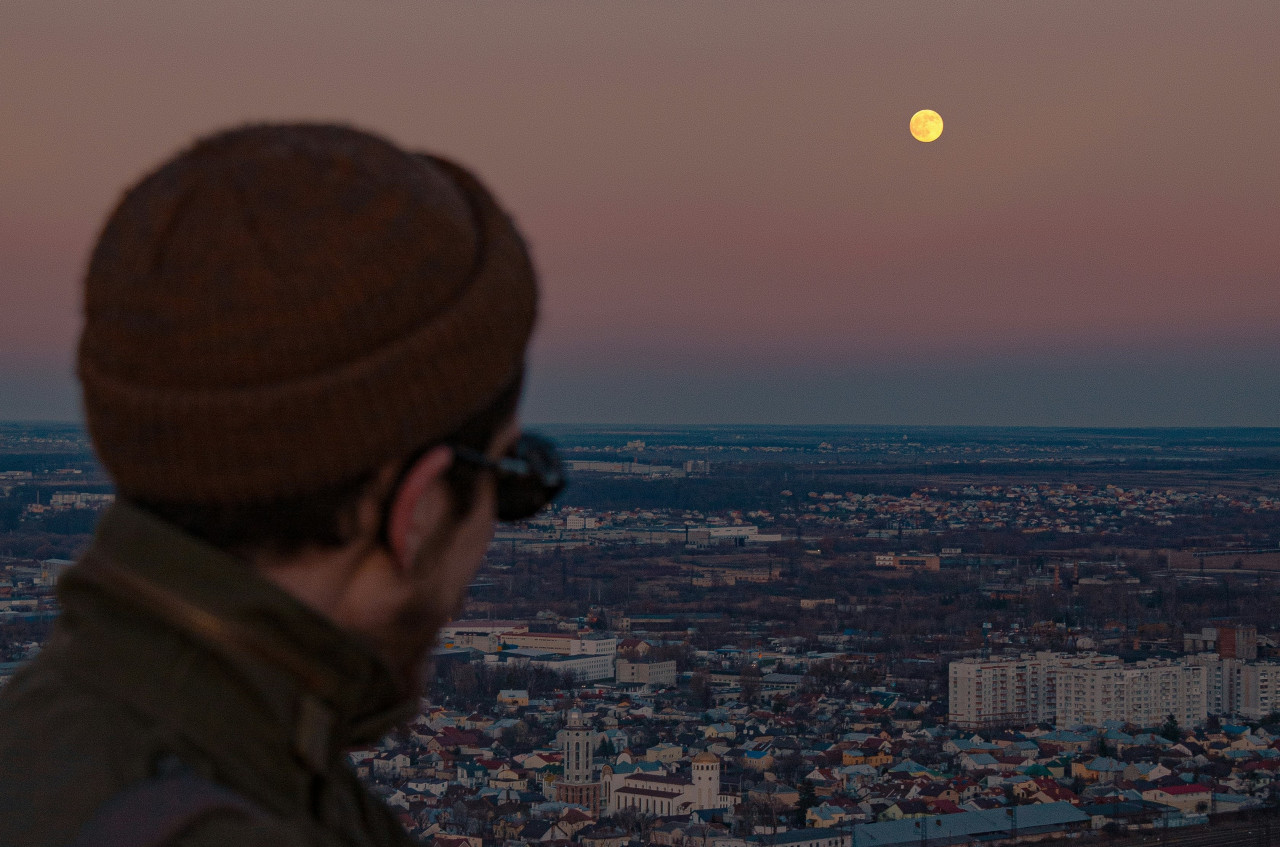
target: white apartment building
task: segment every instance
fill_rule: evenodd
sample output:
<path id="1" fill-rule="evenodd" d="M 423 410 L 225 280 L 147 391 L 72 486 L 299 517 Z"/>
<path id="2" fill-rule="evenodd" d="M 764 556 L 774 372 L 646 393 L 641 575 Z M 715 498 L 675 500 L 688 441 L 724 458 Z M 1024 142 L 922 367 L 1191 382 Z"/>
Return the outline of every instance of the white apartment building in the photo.
<path id="1" fill-rule="evenodd" d="M 1204 667 L 1206 675 L 1206 710 L 1208 714 L 1224 715 L 1237 712 L 1237 687 L 1239 675 L 1238 670 L 1245 663 L 1237 659 L 1223 659 L 1215 653 L 1205 653 L 1184 657 L 1183 662 Z"/>
<path id="2" fill-rule="evenodd" d="M 1009 657 L 973 658 L 952 662 L 949 668 L 949 721 L 960 728 L 976 729 L 1054 721 L 1061 726 L 1101 726 L 1112 721 L 1147 727 L 1161 725 L 1171 713 L 1184 728 L 1201 724 L 1209 714 L 1235 715 L 1256 721 L 1280 709 L 1280 663 L 1251 662 L 1207 652 L 1171 661 L 1148 661 L 1125 665 L 1115 656 L 1042 652 Z"/>
<path id="3" fill-rule="evenodd" d="M 1212 673 L 1204 662 L 1142 662 L 1126 666 L 1117 656 L 1040 652 L 1021 656 L 963 659 L 949 665 L 949 720 L 958 727 L 972 729 L 1022 725 L 1053 720 L 1061 726 L 1100 726 L 1111 720 L 1143 726 L 1160 725 L 1172 713 L 1183 727 L 1201 723 L 1207 714 Z"/>
<path id="4" fill-rule="evenodd" d="M 1202 723 L 1207 715 L 1206 668 L 1202 665 L 1178 661 L 1145 661 L 1133 664 L 1095 667 L 1066 665 L 1059 669 L 1057 677 L 1057 724 L 1064 726 L 1102 726 L 1111 720 L 1143 727 L 1158 726 L 1172 713 L 1181 726 L 1188 727 Z"/>
<path id="5" fill-rule="evenodd" d="M 959 727 L 971 729 L 1022 725 L 1053 720 L 1057 712 L 1057 679 L 1060 667 L 1070 665 L 1110 667 L 1121 663 L 1116 657 L 1081 654 L 1077 655 L 1049 652 L 1038 652 L 1014 657 L 969 658 L 951 663 L 949 667 L 949 721 Z"/>
<path id="6" fill-rule="evenodd" d="M 1246 719 L 1259 720 L 1280 709 L 1280 664 L 1265 662 L 1249 662 L 1234 658 L 1222 658 L 1216 653 L 1202 653 L 1187 657 L 1184 661 L 1204 667 L 1206 672 L 1207 706 L 1208 713 L 1222 715 L 1238 715 Z"/>
<path id="7" fill-rule="evenodd" d="M 1280 664 L 1255 662 L 1243 664 L 1237 668 L 1236 705 L 1234 712 L 1248 719 L 1259 720 L 1274 712 L 1280 711 Z"/>

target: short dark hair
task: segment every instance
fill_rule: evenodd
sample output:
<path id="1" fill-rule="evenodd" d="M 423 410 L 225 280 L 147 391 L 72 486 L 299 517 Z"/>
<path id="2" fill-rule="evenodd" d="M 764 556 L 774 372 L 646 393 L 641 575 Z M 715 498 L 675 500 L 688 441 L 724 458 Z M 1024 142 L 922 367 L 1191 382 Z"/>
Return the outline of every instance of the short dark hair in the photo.
<path id="1" fill-rule="evenodd" d="M 371 469 L 350 480 L 298 496 L 259 502 L 219 504 L 147 500 L 138 500 L 134 503 L 190 534 L 220 549 L 241 553 L 266 552 L 288 556 L 310 547 L 332 548 L 344 546 L 356 536 L 358 503 L 368 492 L 378 469 Z M 480 451 L 487 449 L 500 427 L 515 415 L 523 380 L 521 373 L 487 406 L 467 420 L 450 435 L 426 445 L 403 460 L 399 476 L 403 476 L 409 465 L 436 443 L 463 446 Z M 445 474 L 455 517 L 469 512 L 473 503 L 477 469 L 466 463 L 454 462 Z M 389 509 L 390 502 L 383 502 L 382 510 Z"/>

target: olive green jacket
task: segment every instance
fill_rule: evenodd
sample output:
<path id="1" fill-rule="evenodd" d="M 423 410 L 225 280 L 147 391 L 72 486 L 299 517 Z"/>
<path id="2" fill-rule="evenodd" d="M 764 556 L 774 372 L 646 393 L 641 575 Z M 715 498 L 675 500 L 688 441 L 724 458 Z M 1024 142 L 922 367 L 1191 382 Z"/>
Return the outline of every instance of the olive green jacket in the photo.
<path id="1" fill-rule="evenodd" d="M 153 774 L 158 760 L 176 755 L 188 768 L 237 792 L 266 813 L 254 819 L 227 809 L 204 820 L 177 841 L 181 846 L 402 845 L 414 843 L 384 805 L 367 794 L 346 763 L 345 749 L 374 741 L 412 712 L 412 703 L 370 649 L 257 574 L 245 562 L 206 545 L 137 508 L 118 502 L 103 515 L 90 551 L 60 578 L 58 592 L 63 611 L 44 650 L 0 692 L 0 846 L 49 847 L 68 844 L 107 799 Z"/>

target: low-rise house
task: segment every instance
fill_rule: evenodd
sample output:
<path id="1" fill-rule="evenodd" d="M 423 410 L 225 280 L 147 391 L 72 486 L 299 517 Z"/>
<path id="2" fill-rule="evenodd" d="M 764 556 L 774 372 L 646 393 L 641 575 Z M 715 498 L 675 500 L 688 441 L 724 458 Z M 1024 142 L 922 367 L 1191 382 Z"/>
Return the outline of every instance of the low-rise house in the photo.
<path id="1" fill-rule="evenodd" d="M 442 797 L 447 791 L 451 783 L 449 781 L 441 779 L 429 779 L 427 780 L 419 780 L 408 782 L 406 786 L 407 791 L 421 795 L 431 795 L 435 797 Z"/>
<path id="2" fill-rule="evenodd" d="M 438 833 L 432 836 L 431 842 L 434 847 L 482 847 L 483 843 L 483 839 L 477 836 L 471 836 L 442 833 Z"/>
<path id="3" fill-rule="evenodd" d="M 524 689 L 505 689 L 500 691 L 497 696 L 497 702 L 501 705 L 516 708 L 524 708 L 530 706 L 529 692 Z"/>
<path id="4" fill-rule="evenodd" d="M 1034 739 L 1041 748 L 1042 753 L 1046 752 L 1046 747 L 1051 747 L 1052 751 L 1047 754 L 1054 755 L 1060 752 L 1067 752 L 1078 753 L 1097 746 L 1097 737 L 1091 734 L 1069 730 L 1056 730 L 1040 736 Z"/>
<path id="5" fill-rule="evenodd" d="M 1184 813 L 1203 813 L 1209 811 L 1212 806 L 1213 793 L 1210 787 L 1193 783 L 1158 786 L 1141 792 L 1143 799 L 1176 808 Z"/>
<path id="6" fill-rule="evenodd" d="M 1034 781 L 1038 790 L 1029 797 L 1035 803 L 1067 802 L 1074 805 L 1079 803 L 1079 797 L 1072 791 L 1051 778 L 1037 777 Z"/>
<path id="7" fill-rule="evenodd" d="M 999 768 L 1000 764 L 995 757 L 988 753 L 965 753 L 960 756 L 958 760 L 958 764 L 961 769 L 967 771 L 990 770 L 994 770 Z"/>
<path id="8" fill-rule="evenodd" d="M 799 803 L 799 793 L 797 789 L 777 782 L 766 782 L 749 790 L 748 799 L 754 802 L 762 803 L 776 810 L 793 809 Z"/>
<path id="9" fill-rule="evenodd" d="M 878 814 L 877 819 L 881 821 L 893 821 L 911 818 L 919 818 L 926 817 L 931 814 L 929 804 L 922 800 L 914 800 L 902 799 L 893 803 Z"/>
<path id="10" fill-rule="evenodd" d="M 952 803 L 959 803 L 961 798 L 955 787 L 946 783 L 934 783 L 921 787 L 914 797 L 930 803 L 935 803 L 939 801 L 946 801 Z"/>
<path id="11" fill-rule="evenodd" d="M 1154 782 L 1171 775 L 1173 772 L 1158 761 L 1141 761 L 1128 764 L 1122 774 L 1123 778 L 1127 780 L 1144 780 Z"/>
<path id="12" fill-rule="evenodd" d="M 616 827 L 596 825 L 578 831 L 576 835 L 577 841 L 584 847 L 627 847 L 631 839 L 630 833 Z"/>
<path id="13" fill-rule="evenodd" d="M 485 768 L 471 761 L 461 761 L 457 763 L 455 780 L 458 784 L 470 789 L 474 789 L 487 782 L 489 774 Z"/>
<path id="14" fill-rule="evenodd" d="M 703 726 L 703 738 L 725 738 L 729 741 L 737 739 L 737 728 L 732 723 L 714 723 Z"/>
<path id="15" fill-rule="evenodd" d="M 806 826 L 812 828 L 825 828 L 842 826 L 849 818 L 848 811 L 841 807 L 824 803 L 818 806 L 812 807 L 806 810 Z"/>
<path id="16" fill-rule="evenodd" d="M 1100 756 L 1086 761 L 1076 761 L 1072 763 L 1071 777 L 1091 781 L 1111 782 L 1123 775 L 1125 764 L 1109 757 Z"/>
<path id="17" fill-rule="evenodd" d="M 375 777 L 386 778 L 405 775 L 411 764 L 410 758 L 404 752 L 392 755 L 381 755 L 373 758 L 369 761 L 371 774 Z"/>
<path id="18" fill-rule="evenodd" d="M 580 809 L 570 807 L 564 810 L 559 819 L 558 824 L 561 830 L 567 833 L 567 837 L 571 837 L 595 822 L 593 817 Z"/>
<path id="19" fill-rule="evenodd" d="M 673 763 L 680 760 L 683 756 L 683 750 L 680 746 L 666 743 L 658 743 L 649 748 L 645 753 L 645 760 L 652 762 Z"/>
<path id="20" fill-rule="evenodd" d="M 526 775 L 517 771 L 510 767 L 505 766 L 489 777 L 488 783 L 489 787 L 499 790 L 524 791 L 528 789 L 528 780 Z"/>

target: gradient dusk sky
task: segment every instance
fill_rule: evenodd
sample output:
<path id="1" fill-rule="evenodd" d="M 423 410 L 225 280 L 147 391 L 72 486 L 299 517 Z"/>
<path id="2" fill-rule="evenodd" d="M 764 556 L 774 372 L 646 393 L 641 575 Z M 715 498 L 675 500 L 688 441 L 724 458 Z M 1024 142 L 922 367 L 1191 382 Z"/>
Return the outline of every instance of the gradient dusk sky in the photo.
<path id="1" fill-rule="evenodd" d="M 1251 2 L 708 2 L 448 3 L 423 0 L 154 0 L 6 0 L 0 4 L 0 419 L 78 419 L 72 360 L 79 323 L 79 280 L 97 228 L 126 185 L 204 132 L 254 120 L 335 119 L 379 132 L 408 147 L 442 152 L 473 167 L 490 183 L 530 240 L 545 290 L 524 412 L 538 422 L 950 424 L 1085 426 L 1280 425 L 1280 2 Z M 907 133 L 911 114 L 935 108 L 946 122 L 940 140 L 922 145 Z"/>

